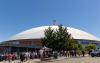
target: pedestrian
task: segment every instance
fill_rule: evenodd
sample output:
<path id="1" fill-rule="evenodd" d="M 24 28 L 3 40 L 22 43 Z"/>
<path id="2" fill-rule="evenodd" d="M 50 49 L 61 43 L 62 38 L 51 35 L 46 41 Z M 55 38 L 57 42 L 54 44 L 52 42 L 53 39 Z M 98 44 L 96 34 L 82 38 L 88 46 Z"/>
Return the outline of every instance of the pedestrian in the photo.
<path id="1" fill-rule="evenodd" d="M 33 53 L 31 51 L 30 55 L 30 59 L 33 59 Z"/>
<path id="2" fill-rule="evenodd" d="M 85 53 L 86 52 L 82 50 L 82 54 L 84 58 Z"/>
<path id="3" fill-rule="evenodd" d="M 34 55 L 36 59 L 37 57 L 37 52 L 35 50 Z"/>
<path id="4" fill-rule="evenodd" d="M 56 60 L 58 58 L 58 54 L 57 51 L 53 51 L 53 55 Z"/>
<path id="5" fill-rule="evenodd" d="M 88 54 L 90 55 L 92 51 L 93 50 L 89 50 L 89 53 Z"/>
<path id="6" fill-rule="evenodd" d="M 70 53 L 71 52 L 67 51 L 67 56 L 70 57 Z"/>
<path id="7" fill-rule="evenodd" d="M 73 50 L 70 50 L 70 57 L 73 57 L 74 55 Z"/>
<path id="8" fill-rule="evenodd" d="M 40 58 L 43 58 L 43 54 L 44 50 L 40 49 L 42 50 L 39 50 Z"/>
<path id="9" fill-rule="evenodd" d="M 76 58 L 77 54 L 76 50 L 74 50 L 74 51 L 74 55 Z"/>
<path id="10" fill-rule="evenodd" d="M 25 59 L 25 56 L 22 52 L 20 55 L 20 60 L 22 63 Z"/>

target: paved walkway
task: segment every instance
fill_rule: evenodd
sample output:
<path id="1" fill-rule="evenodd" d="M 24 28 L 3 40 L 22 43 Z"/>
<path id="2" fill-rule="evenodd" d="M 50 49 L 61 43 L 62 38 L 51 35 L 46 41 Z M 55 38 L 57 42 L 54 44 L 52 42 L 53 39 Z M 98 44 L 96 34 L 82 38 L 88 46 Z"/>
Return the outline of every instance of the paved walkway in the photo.
<path id="1" fill-rule="evenodd" d="M 100 57 L 94 57 L 96 58 L 88 57 L 79 57 L 77 58 L 67 58 L 60 61 L 50 62 L 46 62 L 49 63 L 100 63 Z"/>
<path id="2" fill-rule="evenodd" d="M 36 59 L 32 60 L 29 60 L 25 62 L 22 63 L 38 63 L 36 62 L 42 63 L 46 63 L 48 62 L 44 61 L 41 62 L 40 59 Z M 59 57 L 59 58 L 55 60 L 53 59 L 49 62 L 52 62 L 59 61 L 65 59 L 67 57 Z M 10 63 L 20 63 L 20 61 L 18 60 L 14 60 L 16 61 L 10 61 Z M 9 63 L 9 61 L 2 61 L 4 62 L 0 62 L 1 63 Z"/>
<path id="3" fill-rule="evenodd" d="M 95 58 L 89 57 L 80 57 L 74 58 L 70 58 L 60 57 L 62 58 L 58 58 L 57 60 L 46 62 L 37 62 L 40 63 L 100 63 L 100 57 L 93 57 Z M 34 61 L 41 61 L 38 59 L 34 59 L 36 60 L 29 60 L 25 62 L 22 63 L 38 63 Z M 16 61 L 11 61 L 11 63 L 20 63 L 18 60 Z M 5 62 L 0 62 L 1 63 L 10 63 L 7 61 Z"/>

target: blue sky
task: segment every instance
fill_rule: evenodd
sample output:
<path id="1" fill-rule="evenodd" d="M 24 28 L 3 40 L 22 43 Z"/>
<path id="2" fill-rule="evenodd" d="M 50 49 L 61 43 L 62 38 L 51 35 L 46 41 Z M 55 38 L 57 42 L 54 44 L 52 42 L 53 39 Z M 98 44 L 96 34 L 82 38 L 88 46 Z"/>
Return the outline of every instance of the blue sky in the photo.
<path id="1" fill-rule="evenodd" d="M 100 27 L 99 29 L 100 25 L 100 0 L 0 0 L 0 41 L 8 39 L 10 37 L 15 34 L 28 29 L 39 26 L 46 25 L 52 25 L 52 21 L 55 20 L 57 20 L 57 22 L 66 26 L 68 26 L 76 28 L 81 29 L 94 35 L 100 38 Z"/>

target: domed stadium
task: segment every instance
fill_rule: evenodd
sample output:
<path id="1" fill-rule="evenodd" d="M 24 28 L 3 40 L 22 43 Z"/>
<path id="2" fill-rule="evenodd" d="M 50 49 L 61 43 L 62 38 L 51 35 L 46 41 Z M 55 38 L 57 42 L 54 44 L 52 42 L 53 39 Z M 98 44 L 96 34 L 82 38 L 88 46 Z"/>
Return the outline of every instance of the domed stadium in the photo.
<path id="1" fill-rule="evenodd" d="M 3 42 L 2 42 L 0 46 L 3 47 L 0 49 L 5 48 L 5 50 L 14 52 L 17 51 L 26 51 L 27 49 L 27 51 L 35 49 L 37 49 L 41 48 L 41 44 L 42 46 L 41 42 L 41 38 L 43 38 L 45 36 L 44 33 L 45 30 L 49 28 L 47 27 L 52 27 L 50 28 L 55 30 L 58 29 L 58 26 L 53 25 L 51 26 L 43 26 L 30 29 L 19 33 L 13 36 L 7 40 Z M 81 44 L 86 45 L 90 43 L 95 44 L 99 47 L 100 43 L 100 39 L 94 36 L 93 35 L 78 29 L 70 27 L 67 27 L 67 30 L 70 35 L 71 33 L 71 36 Z"/>

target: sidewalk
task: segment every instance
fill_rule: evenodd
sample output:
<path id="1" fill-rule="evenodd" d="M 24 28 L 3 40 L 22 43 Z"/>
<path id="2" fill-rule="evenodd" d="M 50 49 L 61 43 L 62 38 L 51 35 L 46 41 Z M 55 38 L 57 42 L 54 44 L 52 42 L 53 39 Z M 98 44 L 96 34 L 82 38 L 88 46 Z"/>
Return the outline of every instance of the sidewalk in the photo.
<path id="1" fill-rule="evenodd" d="M 55 60 L 59 61 L 65 59 L 67 57 L 58 57 L 59 58 Z"/>
<path id="2" fill-rule="evenodd" d="M 52 59 L 49 61 L 42 61 L 39 59 L 30 60 L 32 59 L 27 60 L 29 61 L 22 62 L 25 63 L 44 63 L 51 62 L 60 61 L 66 58 L 67 57 L 58 57 L 58 59 Z M 20 62 L 19 60 L 14 60 L 16 61 L 10 61 L 10 63 L 21 63 Z M 0 62 L 1 63 L 9 63 L 8 61 L 2 61 L 4 62 Z"/>
<path id="3" fill-rule="evenodd" d="M 47 61 L 42 61 L 45 62 L 51 62 L 60 61 L 64 59 L 66 59 L 66 57 L 58 57 L 58 59 L 54 59 L 52 58 L 51 60 Z"/>

